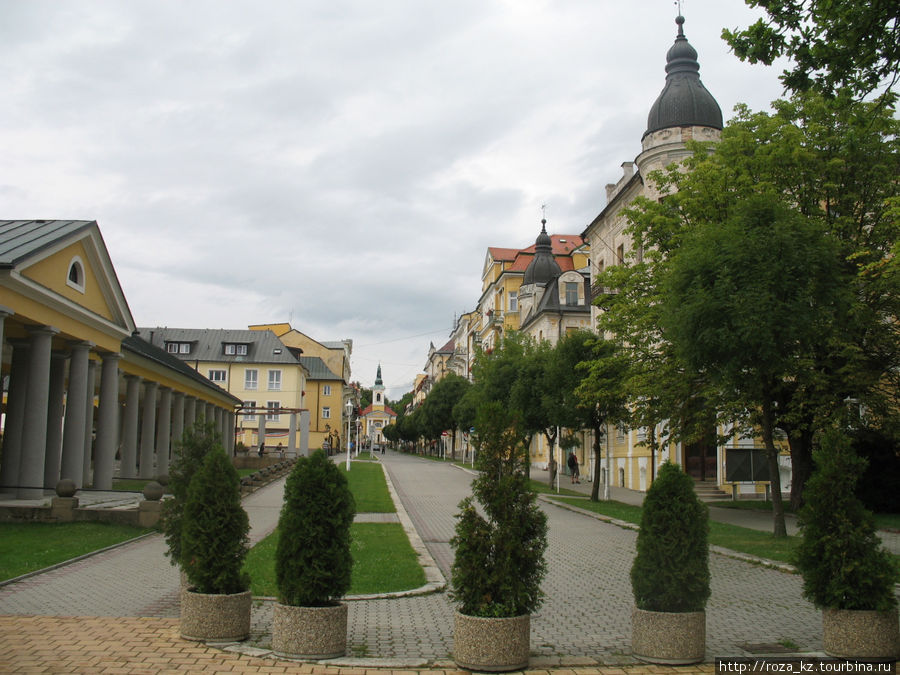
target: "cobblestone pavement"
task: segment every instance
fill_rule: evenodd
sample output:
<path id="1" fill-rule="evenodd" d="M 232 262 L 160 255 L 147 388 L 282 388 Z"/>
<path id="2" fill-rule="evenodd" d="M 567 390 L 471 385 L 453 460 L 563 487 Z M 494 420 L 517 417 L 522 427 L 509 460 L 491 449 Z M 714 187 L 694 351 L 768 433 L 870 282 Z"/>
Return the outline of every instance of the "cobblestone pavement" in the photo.
<path id="1" fill-rule="evenodd" d="M 533 666 L 630 665 L 630 616 L 632 605 L 629 571 L 634 552 L 635 532 L 559 507 L 543 504 L 550 526 L 545 603 L 532 621 Z M 162 617 L 164 622 L 178 616 L 178 574 L 163 555 L 165 544 L 158 534 L 136 542 L 0 588 L 0 614 L 99 617 Z M 819 613 L 801 597 L 801 577 L 718 555 L 711 555 L 712 594 L 707 611 L 707 658 L 744 655 L 757 644 L 789 640 L 805 650 L 821 651 L 821 621 Z M 441 668 L 450 661 L 453 609 L 446 592 L 414 597 L 350 601 L 349 660 L 380 666 L 378 659 L 393 659 L 409 666 Z M 459 501 L 469 493 L 471 474 L 454 466 L 389 452 L 383 460 L 399 498 L 434 560 L 448 578 L 452 555 L 449 545 Z M 244 504 L 251 518 L 254 541 L 276 526 L 284 480 L 246 497 Z M 271 621 L 271 602 L 255 602 L 251 645 L 265 648 Z M 16 621 L 0 621 L 0 639 L 8 643 Z M 172 632 L 171 623 L 161 623 L 154 630 Z"/>

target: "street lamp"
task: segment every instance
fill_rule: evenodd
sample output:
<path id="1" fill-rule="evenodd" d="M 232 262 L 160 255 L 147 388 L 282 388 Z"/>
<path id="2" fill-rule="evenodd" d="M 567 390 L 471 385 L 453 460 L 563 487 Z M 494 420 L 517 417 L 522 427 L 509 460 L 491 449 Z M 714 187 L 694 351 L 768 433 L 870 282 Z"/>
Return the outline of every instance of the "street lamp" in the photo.
<path id="1" fill-rule="evenodd" d="M 348 400 L 346 405 L 347 413 L 347 450 L 346 469 L 349 473 L 351 460 L 351 420 L 353 408 L 352 401 Z"/>

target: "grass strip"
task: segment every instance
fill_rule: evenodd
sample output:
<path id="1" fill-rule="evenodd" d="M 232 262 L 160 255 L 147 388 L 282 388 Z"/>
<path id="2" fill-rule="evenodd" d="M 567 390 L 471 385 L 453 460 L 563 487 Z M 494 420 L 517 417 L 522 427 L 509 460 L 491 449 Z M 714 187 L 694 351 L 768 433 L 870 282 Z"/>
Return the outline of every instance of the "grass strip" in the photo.
<path id="1" fill-rule="evenodd" d="M 710 520 L 709 544 L 718 546 L 754 556 L 771 560 L 790 563 L 794 549 L 799 544 L 799 537 L 791 536 L 784 538 L 776 538 L 768 532 L 718 522 Z M 586 499 L 554 498 L 559 501 L 589 511 L 638 525 L 641 517 L 641 507 L 614 501 L 606 501 L 592 502 Z"/>
<path id="2" fill-rule="evenodd" d="M 353 565 L 350 595 L 382 593 L 409 590 L 422 586 L 425 582 L 425 575 L 401 525 L 394 523 L 354 523 L 351 527 Z M 251 576 L 251 588 L 254 596 L 278 597 L 275 573 L 275 554 L 279 534 L 277 530 L 253 547 L 245 562 L 244 570 Z"/>
<path id="3" fill-rule="evenodd" d="M 5 580 L 54 565 L 97 550 L 138 537 L 150 531 L 140 527 L 94 522 L 76 522 L 72 523 L 0 523 L 0 580 Z"/>
<path id="4" fill-rule="evenodd" d="M 396 513 L 396 508 L 388 490 L 382 467 L 379 463 L 356 462 L 351 465 L 351 470 L 347 473 L 343 462 L 339 465 L 347 477 L 350 488 L 355 500 L 357 513 Z"/>

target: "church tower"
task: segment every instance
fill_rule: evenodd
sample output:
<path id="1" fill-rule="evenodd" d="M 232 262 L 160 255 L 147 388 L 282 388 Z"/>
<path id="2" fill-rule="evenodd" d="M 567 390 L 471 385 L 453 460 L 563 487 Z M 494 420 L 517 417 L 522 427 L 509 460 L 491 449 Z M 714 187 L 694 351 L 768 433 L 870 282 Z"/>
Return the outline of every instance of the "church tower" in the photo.
<path id="1" fill-rule="evenodd" d="M 375 382 L 372 391 L 372 405 L 374 409 L 379 409 L 383 410 L 385 405 L 384 392 L 385 388 L 383 384 L 381 366 L 379 363 L 377 370 Z"/>

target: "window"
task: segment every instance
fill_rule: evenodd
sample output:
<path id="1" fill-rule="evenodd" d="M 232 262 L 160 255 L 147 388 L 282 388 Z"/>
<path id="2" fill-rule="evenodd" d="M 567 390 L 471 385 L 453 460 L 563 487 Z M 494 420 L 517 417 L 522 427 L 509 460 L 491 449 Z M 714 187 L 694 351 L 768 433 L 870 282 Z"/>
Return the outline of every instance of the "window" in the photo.
<path id="1" fill-rule="evenodd" d="M 281 391 L 281 370 L 270 370 L 268 373 L 268 391 Z"/>
<path id="2" fill-rule="evenodd" d="M 321 415 L 322 419 L 329 419 L 331 418 L 331 414 L 330 407 L 325 406 L 322 408 L 322 412 Z"/>
<path id="3" fill-rule="evenodd" d="M 85 279 L 84 266 L 79 256 L 75 256 L 70 262 L 68 270 L 66 282 L 68 286 L 82 293 L 85 293 Z"/>
<path id="4" fill-rule="evenodd" d="M 617 264 L 621 265 L 624 264 L 625 253 L 624 248 L 624 244 L 620 244 L 617 249 Z"/>
<path id="5" fill-rule="evenodd" d="M 323 396 L 330 396 L 331 394 L 331 385 L 323 385 L 323 390 L 322 392 Z"/>
<path id="6" fill-rule="evenodd" d="M 251 422 L 257 422 L 257 417 L 255 412 L 251 412 L 243 417 L 244 421 Z M 244 401 L 243 404 L 244 408 L 253 411 L 256 407 L 256 401 L 254 400 L 252 401 Z"/>
<path id="7" fill-rule="evenodd" d="M 226 343 L 224 346 L 224 353 L 227 355 L 236 355 L 243 356 L 247 355 L 247 344 L 236 344 Z"/>
<path id="8" fill-rule="evenodd" d="M 173 354 L 189 354 L 191 345 L 190 343 L 178 342 L 167 342 L 166 345 L 167 352 Z"/>
<path id="9" fill-rule="evenodd" d="M 266 421 L 278 421 L 280 417 L 277 411 L 280 409 L 281 405 L 279 401 L 268 401 L 266 405 L 267 410 L 266 417 Z"/>
<path id="10" fill-rule="evenodd" d="M 220 383 L 224 383 L 226 380 L 226 370 L 210 370 L 208 375 L 209 379 L 213 382 Z"/>
<path id="11" fill-rule="evenodd" d="M 578 303 L 578 282 L 565 282 L 565 302 L 566 306 L 576 306 Z"/>
<path id="12" fill-rule="evenodd" d="M 517 291 L 511 291 L 508 295 L 508 308 L 509 312 L 518 312 L 517 297 Z"/>
<path id="13" fill-rule="evenodd" d="M 256 390 L 258 387 L 258 370 L 254 369 L 246 369 L 245 372 L 245 377 L 244 390 Z"/>
<path id="14" fill-rule="evenodd" d="M 381 395 L 382 394 L 378 393 L 376 395 L 376 402 L 381 402 Z"/>

